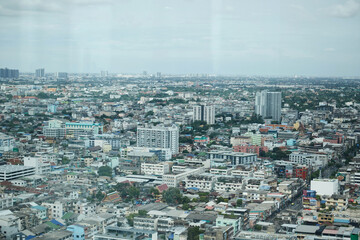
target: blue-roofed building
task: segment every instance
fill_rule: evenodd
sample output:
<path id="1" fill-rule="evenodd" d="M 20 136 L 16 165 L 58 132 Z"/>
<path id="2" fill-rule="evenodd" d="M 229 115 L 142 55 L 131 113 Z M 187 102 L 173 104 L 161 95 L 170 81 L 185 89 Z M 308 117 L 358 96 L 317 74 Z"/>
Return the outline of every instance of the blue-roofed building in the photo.
<path id="1" fill-rule="evenodd" d="M 76 240 L 85 240 L 85 227 L 81 225 L 73 224 L 75 225 L 71 225 L 67 227 L 67 230 L 73 232 L 73 239 Z"/>
<path id="2" fill-rule="evenodd" d="M 296 140 L 294 139 L 289 139 L 286 141 L 286 145 L 289 146 L 294 146 L 296 144 Z"/>
<path id="3" fill-rule="evenodd" d="M 37 217 L 40 219 L 46 219 L 47 217 L 47 208 L 43 206 L 32 206 L 31 209 L 35 212 L 36 212 Z"/>
<path id="4" fill-rule="evenodd" d="M 61 227 L 65 225 L 63 224 L 58 221 L 54 219 L 53 219 L 49 222 L 53 222 L 52 223 Z"/>

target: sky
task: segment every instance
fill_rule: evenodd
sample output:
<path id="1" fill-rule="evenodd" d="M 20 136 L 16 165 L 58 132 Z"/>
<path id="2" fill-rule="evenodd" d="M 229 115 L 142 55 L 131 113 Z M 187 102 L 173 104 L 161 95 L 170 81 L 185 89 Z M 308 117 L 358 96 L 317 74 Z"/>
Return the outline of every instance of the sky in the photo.
<path id="1" fill-rule="evenodd" d="M 360 0 L 126 0 L 0 0 L 0 67 L 16 68 L 23 72 L 34 72 L 36 68 L 45 68 L 45 72 L 54 72 L 95 73 L 106 70 L 112 73 L 140 73 L 144 71 L 151 73 L 177 74 L 198 73 L 234 75 L 291 76 L 360 76 Z"/>

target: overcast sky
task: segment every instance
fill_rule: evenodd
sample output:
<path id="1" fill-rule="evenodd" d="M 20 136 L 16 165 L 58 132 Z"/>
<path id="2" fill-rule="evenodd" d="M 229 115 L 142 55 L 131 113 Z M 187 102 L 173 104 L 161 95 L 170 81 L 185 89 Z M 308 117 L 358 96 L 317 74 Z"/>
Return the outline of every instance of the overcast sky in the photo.
<path id="1" fill-rule="evenodd" d="M 139 73 L 145 70 L 151 73 L 157 72 L 170 73 L 203 73 L 253 75 L 297 75 L 320 76 L 360 76 L 360 0 L 205 0 L 0 0 L 0 67 L 18 68 L 21 72 L 32 71 L 43 66 L 47 72 L 65 71 L 70 72 L 98 72 L 102 70 L 121 73 Z"/>

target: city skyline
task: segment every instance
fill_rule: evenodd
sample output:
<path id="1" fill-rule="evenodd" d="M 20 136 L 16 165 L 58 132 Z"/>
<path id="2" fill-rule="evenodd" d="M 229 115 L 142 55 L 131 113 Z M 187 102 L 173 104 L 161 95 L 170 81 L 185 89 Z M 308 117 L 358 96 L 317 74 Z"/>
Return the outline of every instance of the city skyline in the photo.
<path id="1" fill-rule="evenodd" d="M 112 73 L 139 73 L 145 70 L 152 73 L 161 72 L 165 74 L 186 74 L 199 73 L 223 75 L 304 76 L 359 76 L 360 48 L 359 14 L 360 10 L 360 2 L 356 0 L 341 1 L 337 0 L 272 2 L 260 1 L 209 1 L 150 1 L 145 4 L 138 1 L 85 1 L 81 0 L 71 1 L 30 1 L 17 0 L 0 2 L 1 36 L 0 43 L 2 55 L 0 66 L 19 69 L 23 72 L 32 72 L 39 68 L 45 68 L 47 72 L 74 72 L 78 73 L 108 71 Z"/>

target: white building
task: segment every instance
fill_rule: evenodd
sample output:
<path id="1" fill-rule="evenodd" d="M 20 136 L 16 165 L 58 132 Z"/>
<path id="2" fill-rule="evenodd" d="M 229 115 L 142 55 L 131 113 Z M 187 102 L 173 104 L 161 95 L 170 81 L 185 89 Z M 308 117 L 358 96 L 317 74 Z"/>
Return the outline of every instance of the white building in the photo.
<path id="1" fill-rule="evenodd" d="M 103 126 L 99 123 L 95 123 L 91 121 L 85 121 L 81 122 L 67 122 L 65 123 L 66 137 L 69 138 L 77 138 L 82 135 L 94 135 L 101 134 L 103 131 Z"/>
<path id="2" fill-rule="evenodd" d="M 162 232 L 166 232 L 171 231 L 174 226 L 174 220 L 171 218 L 163 217 L 157 218 L 151 217 L 153 218 L 147 217 L 135 217 L 134 220 L 134 228 L 139 229 L 146 230 L 150 230 Z"/>
<path id="3" fill-rule="evenodd" d="M 15 146 L 15 139 L 13 137 L 6 135 L 2 133 L 0 133 L 0 151 L 12 151 L 14 146 Z"/>
<path id="4" fill-rule="evenodd" d="M 216 175 L 230 175 L 231 171 L 231 169 L 225 168 L 211 168 L 210 171 L 211 174 Z"/>
<path id="5" fill-rule="evenodd" d="M 205 172 L 205 168 L 203 167 L 199 167 L 201 168 L 191 169 L 186 169 L 182 172 L 177 174 L 167 174 L 163 175 L 162 182 L 163 184 L 167 184 L 170 187 L 177 187 L 180 182 L 185 180 L 187 176 L 192 175 L 200 174 Z"/>
<path id="6" fill-rule="evenodd" d="M 147 175 L 159 175 L 161 176 L 170 172 L 170 165 L 168 162 L 154 163 L 143 163 L 145 162 L 141 163 L 141 173 Z"/>
<path id="7" fill-rule="evenodd" d="M 87 202 L 80 202 L 80 201 L 74 204 L 74 212 L 80 214 L 87 216 L 90 216 L 95 214 L 96 212 L 96 206 Z"/>
<path id="8" fill-rule="evenodd" d="M 316 192 L 316 194 L 321 196 L 324 195 L 330 196 L 334 194 L 338 194 L 339 192 L 339 184 L 338 179 L 315 179 L 311 181 L 311 190 L 317 191 Z"/>
<path id="9" fill-rule="evenodd" d="M 198 105 L 193 107 L 193 121 L 204 121 L 208 124 L 215 124 L 215 108 L 214 106 L 202 105 Z"/>
<path id="10" fill-rule="evenodd" d="M 119 150 L 122 152 L 125 151 L 125 153 L 124 157 L 127 157 L 127 154 L 131 154 L 133 152 L 140 152 L 153 153 L 158 156 L 158 160 L 161 161 L 166 161 L 170 160 L 172 156 L 172 152 L 170 148 L 159 148 L 141 147 L 127 147 L 129 148 Z"/>
<path id="11" fill-rule="evenodd" d="M 45 161 L 42 160 L 44 159 L 37 157 L 24 157 L 24 166 L 36 167 L 35 168 L 35 173 L 38 175 L 48 174 L 51 170 L 51 166 L 49 162 Z"/>
<path id="12" fill-rule="evenodd" d="M 46 207 L 48 210 L 49 219 L 57 218 L 61 218 L 64 214 L 64 207 L 63 203 L 57 201 L 53 203 L 42 203 L 42 206 Z"/>
<path id="13" fill-rule="evenodd" d="M 212 160 L 211 161 L 212 166 L 213 166 L 218 162 L 229 162 L 234 166 L 239 165 L 250 164 L 257 161 L 257 156 L 256 154 L 248 153 L 237 152 L 225 151 L 212 151 L 207 153 L 208 159 Z"/>
<path id="14" fill-rule="evenodd" d="M 215 183 L 214 188 L 215 191 L 218 192 L 234 192 L 238 190 L 241 190 L 243 185 L 241 178 L 227 177 L 219 177 Z"/>
<path id="15" fill-rule="evenodd" d="M 0 181 L 9 181 L 15 179 L 21 178 L 22 177 L 35 175 L 35 169 L 34 167 L 18 165 L 3 165 L 1 166 L 0 167 Z"/>
<path id="16" fill-rule="evenodd" d="M 316 154 L 308 153 L 294 152 L 289 155 L 289 161 L 302 165 L 306 165 L 308 166 L 310 165 L 314 167 L 323 167 L 327 165 L 328 161 L 328 156 L 324 154 Z"/>
<path id="17" fill-rule="evenodd" d="M 0 197 L 0 209 L 5 209 L 13 206 L 13 195 L 5 194 L 1 194 Z"/>
<path id="18" fill-rule="evenodd" d="M 175 124 L 170 127 L 159 126 L 151 127 L 138 127 L 137 132 L 137 147 L 141 147 L 160 148 L 171 149 L 172 154 L 177 154 L 179 151 L 179 129 Z"/>
<path id="19" fill-rule="evenodd" d="M 188 175 L 185 181 L 186 187 L 187 188 L 196 188 L 201 191 L 211 191 L 213 188 L 214 182 L 215 184 L 216 177 L 207 175 Z"/>
<path id="20" fill-rule="evenodd" d="M 16 216 L 9 211 L 7 213 L 5 210 L 4 214 L 1 214 L 0 217 L 0 223 L 1 229 L 0 227 L 0 232 L 4 237 L 5 235 L 5 239 L 13 239 L 11 238 L 15 235 L 14 234 L 18 233 L 21 228 L 21 222 L 20 218 Z"/>
<path id="21" fill-rule="evenodd" d="M 65 136 L 65 124 L 61 121 L 56 119 L 52 119 L 47 122 L 43 128 L 43 133 L 46 137 L 57 138 L 64 138 Z"/>

